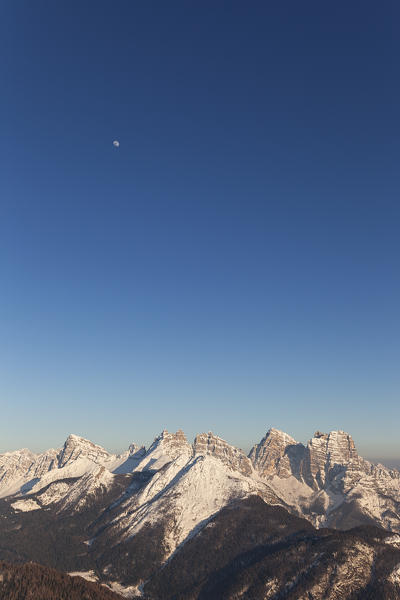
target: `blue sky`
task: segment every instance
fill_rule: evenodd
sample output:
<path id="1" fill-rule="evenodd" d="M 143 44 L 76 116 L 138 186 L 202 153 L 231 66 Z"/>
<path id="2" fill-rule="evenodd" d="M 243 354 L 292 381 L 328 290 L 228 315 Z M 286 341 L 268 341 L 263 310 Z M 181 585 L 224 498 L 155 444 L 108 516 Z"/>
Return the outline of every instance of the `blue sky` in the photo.
<path id="1" fill-rule="evenodd" d="M 36 450 L 61 444 L 70 431 L 119 451 L 133 441 L 146 444 L 162 429 L 183 428 L 189 437 L 208 429 L 246 449 L 274 425 L 304 441 L 316 430 L 347 429 L 365 456 L 399 457 L 400 256 L 399 159 L 399 7 L 397 2 L 221 2 L 43 1 L 13 0 L 0 6 L 1 81 L 0 192 L 0 396 L 1 404 L 0 451 L 28 445 Z"/>

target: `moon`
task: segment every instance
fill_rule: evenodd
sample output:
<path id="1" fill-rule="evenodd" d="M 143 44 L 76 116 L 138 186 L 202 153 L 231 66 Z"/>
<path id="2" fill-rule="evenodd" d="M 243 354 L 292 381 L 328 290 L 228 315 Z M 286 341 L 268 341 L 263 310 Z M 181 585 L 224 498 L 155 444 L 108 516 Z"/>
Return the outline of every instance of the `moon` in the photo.
<path id="1" fill-rule="evenodd" d="M 113 143 L 114 147 L 119 147 L 120 145 L 120 144 L 118 140 L 114 140 Z"/>

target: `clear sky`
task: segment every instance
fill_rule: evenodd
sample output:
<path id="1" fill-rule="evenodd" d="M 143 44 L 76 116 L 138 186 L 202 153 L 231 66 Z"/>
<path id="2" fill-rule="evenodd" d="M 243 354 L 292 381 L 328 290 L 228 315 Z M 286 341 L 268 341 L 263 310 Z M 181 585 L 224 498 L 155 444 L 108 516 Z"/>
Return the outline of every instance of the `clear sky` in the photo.
<path id="1" fill-rule="evenodd" d="M 400 6 L 397 0 L 332 2 L 287 0 L 283 2 L 244 1 L 8 0 L 0 5 L 0 160 L 0 451 L 28 446 L 35 450 L 60 445 L 71 431 L 118 451 L 130 442 L 147 443 L 162 429 L 183 429 L 191 439 L 196 432 L 210 430 L 246 449 L 273 425 L 304 441 L 316 430 L 349 430 L 364 455 L 399 458 L 400 391 L 400 218 L 399 195 Z"/>

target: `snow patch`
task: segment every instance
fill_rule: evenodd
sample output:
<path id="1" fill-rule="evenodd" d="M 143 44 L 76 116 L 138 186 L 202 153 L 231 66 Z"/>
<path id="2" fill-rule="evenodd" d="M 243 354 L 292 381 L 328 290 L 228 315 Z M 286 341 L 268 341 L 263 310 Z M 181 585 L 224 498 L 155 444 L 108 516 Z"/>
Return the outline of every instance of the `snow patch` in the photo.
<path id="1" fill-rule="evenodd" d="M 11 504 L 14 510 L 23 512 L 27 512 L 35 510 L 42 508 L 41 507 L 38 503 L 31 499 L 28 499 L 24 500 L 20 500 L 15 502 Z"/>
<path id="2" fill-rule="evenodd" d="M 400 547 L 400 535 L 394 535 L 389 537 L 388 537 L 384 540 L 386 544 L 388 544 L 392 545 L 396 547 Z"/>
<path id="3" fill-rule="evenodd" d="M 311 498 L 314 492 L 309 486 L 301 482 L 293 476 L 290 476 L 286 478 L 281 478 L 276 475 L 268 482 L 274 491 L 288 504 L 293 506 L 297 506 L 299 501 L 299 497 L 306 499 Z"/>
<path id="4" fill-rule="evenodd" d="M 39 494 L 39 497 L 41 504 L 46 506 L 50 504 L 55 503 L 62 499 L 66 494 L 70 488 L 70 484 L 63 482 L 57 482 L 50 485 L 49 487 Z"/>
<path id="5" fill-rule="evenodd" d="M 108 588 L 112 591 L 121 595 L 121 596 L 129 599 L 140 598 L 143 596 L 142 589 L 142 585 L 136 586 L 124 586 L 117 582 L 110 582 L 106 584 L 102 584 L 103 586 Z"/>
<path id="6" fill-rule="evenodd" d="M 388 578 L 390 582 L 398 586 L 400 586 L 400 564 L 398 564 L 392 571 L 389 576 Z"/>
<path id="7" fill-rule="evenodd" d="M 94 571 L 90 570 L 91 571 L 78 572 L 80 571 L 74 572 L 69 572 L 68 574 L 73 577 L 78 577 L 78 576 L 88 581 L 94 582 L 98 582 L 99 580 Z"/>

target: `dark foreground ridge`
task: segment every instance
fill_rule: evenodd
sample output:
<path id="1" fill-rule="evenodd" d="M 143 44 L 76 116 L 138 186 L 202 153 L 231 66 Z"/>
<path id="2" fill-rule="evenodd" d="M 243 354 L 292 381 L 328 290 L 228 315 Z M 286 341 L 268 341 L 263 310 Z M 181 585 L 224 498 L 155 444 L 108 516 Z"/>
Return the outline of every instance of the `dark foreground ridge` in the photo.
<path id="1" fill-rule="evenodd" d="M 121 600 L 121 596 L 110 591 L 103 586 L 85 580 L 80 577 L 73 577 L 55 570 L 38 564 L 32 563 L 21 565 L 12 564 L 0 561 L 0 600 Z"/>
<path id="2" fill-rule="evenodd" d="M 139 598 L 145 600 L 400 600 L 400 547 L 396 546 L 396 536 L 379 528 L 365 526 L 346 531 L 327 529 L 316 530 L 308 520 L 290 514 L 284 507 L 268 505 L 257 495 L 235 502 L 224 508 L 196 535 L 179 548 L 170 559 L 164 562 L 163 536 L 155 529 L 147 529 L 126 543 L 106 546 L 90 549 L 82 557 L 82 544 L 63 544 L 72 521 L 67 520 L 54 536 L 54 541 L 58 540 L 57 560 L 49 553 L 48 561 L 66 570 L 79 561 L 101 581 L 106 582 L 104 566 L 113 563 L 113 579 L 117 578 L 126 587 L 144 581 Z M 0 599 L 83 600 L 120 598 L 105 588 L 36 564 L 14 565 L 3 562 L 0 567 L 3 580 L 0 586 Z M 26 549 L 25 557 L 36 553 L 39 544 Z M 23 555 L 19 554 L 15 559 L 23 561 Z"/>

